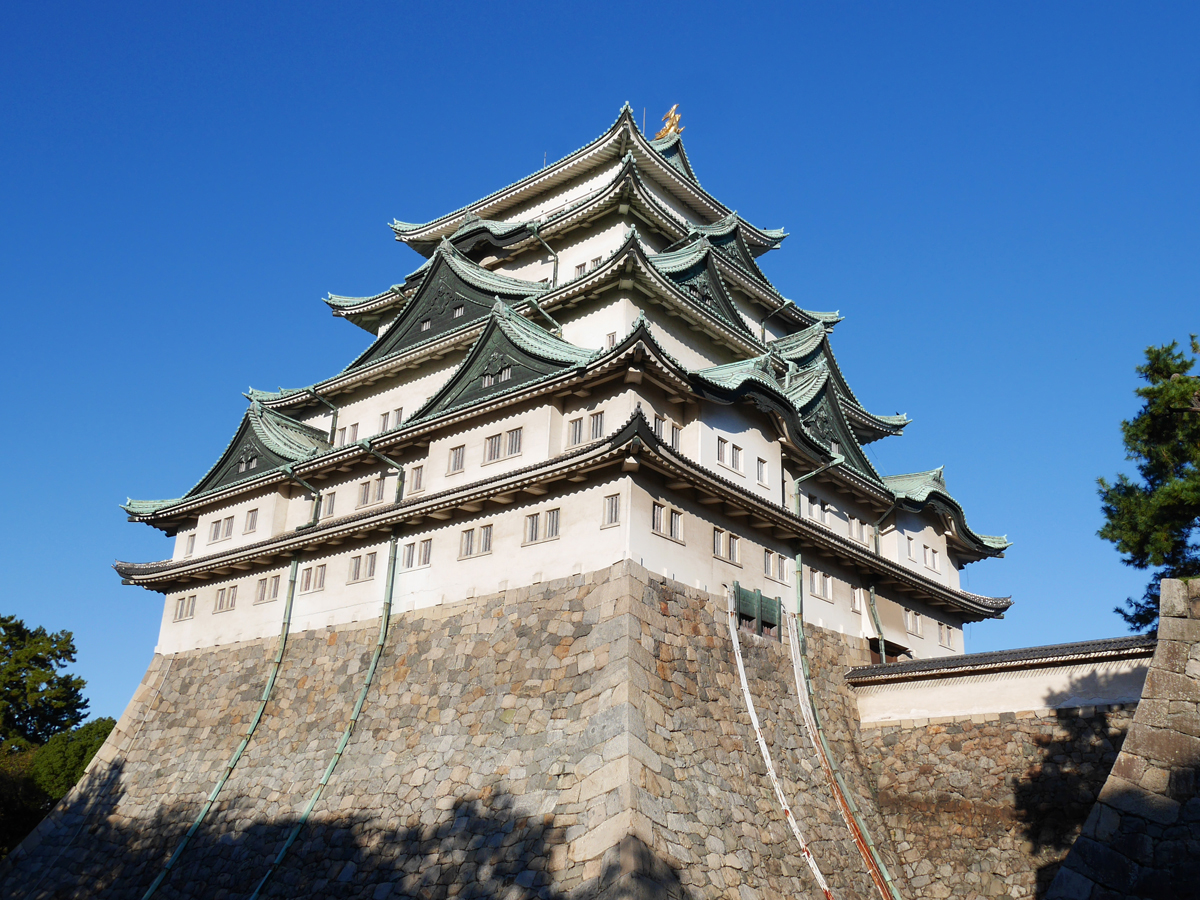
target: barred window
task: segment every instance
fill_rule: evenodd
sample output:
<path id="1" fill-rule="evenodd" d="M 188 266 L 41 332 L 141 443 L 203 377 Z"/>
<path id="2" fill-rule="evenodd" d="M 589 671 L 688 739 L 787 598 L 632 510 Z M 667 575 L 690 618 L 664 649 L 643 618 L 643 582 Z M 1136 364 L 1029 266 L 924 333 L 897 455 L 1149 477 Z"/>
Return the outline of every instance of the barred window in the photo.
<path id="1" fill-rule="evenodd" d="M 256 531 L 258 512 L 258 508 L 247 511 L 245 519 L 244 533 L 251 533 Z"/>
<path id="2" fill-rule="evenodd" d="M 604 434 L 604 411 L 591 414 L 590 419 L 591 428 L 590 429 L 590 434 L 592 441 L 601 438 Z"/>
<path id="3" fill-rule="evenodd" d="M 479 551 L 481 554 L 486 553 L 490 553 L 492 549 L 492 538 L 493 526 L 489 524 L 480 527 Z"/>
<path id="4" fill-rule="evenodd" d="M 461 445 L 450 449 L 449 454 L 449 463 L 448 474 L 453 474 L 463 471 L 465 463 L 465 446 Z"/>
<path id="5" fill-rule="evenodd" d="M 321 513 L 321 517 L 328 517 L 333 515 L 335 508 L 336 492 L 330 492 L 324 496 Z"/>
<path id="6" fill-rule="evenodd" d="M 431 557 L 432 539 L 425 539 L 420 542 L 418 549 L 418 565 L 422 566 L 429 565 L 431 561 Z"/>
<path id="7" fill-rule="evenodd" d="M 197 595 L 191 595 L 178 598 L 176 601 L 174 620 L 177 621 L 194 618 Z"/>
<path id="8" fill-rule="evenodd" d="M 568 426 L 568 444 L 573 447 L 583 442 L 583 418 L 577 418 L 569 421 Z"/>
<path id="9" fill-rule="evenodd" d="M 423 490 L 423 465 L 417 465 L 410 470 L 409 483 L 409 488 L 410 492 L 415 492 Z"/>
<path id="10" fill-rule="evenodd" d="M 619 523 L 620 509 L 620 496 L 616 494 L 609 495 L 604 498 L 604 504 L 603 525 L 613 525 Z"/>

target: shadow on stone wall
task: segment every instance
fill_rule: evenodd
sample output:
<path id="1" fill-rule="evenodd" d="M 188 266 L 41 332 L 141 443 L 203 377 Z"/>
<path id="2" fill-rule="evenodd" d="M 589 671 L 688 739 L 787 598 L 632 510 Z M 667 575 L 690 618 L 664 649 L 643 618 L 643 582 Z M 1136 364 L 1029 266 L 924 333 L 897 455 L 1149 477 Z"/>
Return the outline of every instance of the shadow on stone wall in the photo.
<path id="1" fill-rule="evenodd" d="M 459 799 L 435 821 L 406 823 L 387 830 L 365 813 L 329 814 L 306 826 L 260 896 L 374 899 L 417 898 L 424 900 L 567 900 L 553 885 L 553 873 L 567 864 L 566 830 L 555 826 L 552 815 L 532 815 L 519 811 L 510 795 L 500 794 L 487 798 Z M 72 820 L 47 839 L 75 837 L 60 855 L 54 845 L 39 859 L 53 862 L 51 871 L 34 871 L 27 862 L 16 864 L 0 885 L 0 897 L 77 898 L 100 896 L 114 900 L 140 900 L 185 831 L 196 807 L 162 808 L 130 829 L 105 824 L 104 815 L 89 815 L 83 830 Z M 248 898 L 296 822 L 291 816 L 270 821 L 255 820 L 235 833 L 219 833 L 216 826 L 199 830 L 182 859 L 156 894 L 163 900 Z M 628 837 L 606 852 L 599 875 L 584 891 L 571 894 L 607 900 L 629 897 L 686 898 L 677 874 L 636 838 Z"/>
<path id="2" fill-rule="evenodd" d="M 1036 897 L 1044 897 L 1061 864 L 1062 858 L 1078 837 L 1121 748 L 1128 722 L 1127 714 L 1118 725 L 1111 722 L 1108 706 L 1082 707 L 1073 704 L 1089 698 L 1113 696 L 1113 679 L 1093 672 L 1073 682 L 1064 691 L 1052 693 L 1045 698 L 1046 707 L 1055 708 L 1065 703 L 1070 706 L 1056 709 L 1057 733 L 1034 738 L 1042 750 L 1041 759 L 1027 769 L 1014 786 L 1015 813 L 1033 856 L 1051 856 L 1052 860 L 1039 865 L 1036 872 Z"/>

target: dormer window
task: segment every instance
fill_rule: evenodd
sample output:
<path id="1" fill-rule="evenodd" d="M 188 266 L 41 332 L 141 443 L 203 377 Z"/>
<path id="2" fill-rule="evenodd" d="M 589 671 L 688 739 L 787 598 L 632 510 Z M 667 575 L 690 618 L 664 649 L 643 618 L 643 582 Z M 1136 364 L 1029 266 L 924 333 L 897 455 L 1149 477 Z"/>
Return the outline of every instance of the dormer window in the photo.
<path id="1" fill-rule="evenodd" d="M 454 307 L 452 311 L 452 315 L 455 319 L 463 317 L 465 314 L 465 306 L 461 304 Z"/>
<path id="2" fill-rule="evenodd" d="M 511 379 L 512 374 L 512 370 L 511 366 L 506 366 L 499 371 L 498 382 L 505 382 Z"/>
<path id="3" fill-rule="evenodd" d="M 431 328 L 431 319 L 425 319 L 420 324 L 420 332 L 428 332 Z"/>

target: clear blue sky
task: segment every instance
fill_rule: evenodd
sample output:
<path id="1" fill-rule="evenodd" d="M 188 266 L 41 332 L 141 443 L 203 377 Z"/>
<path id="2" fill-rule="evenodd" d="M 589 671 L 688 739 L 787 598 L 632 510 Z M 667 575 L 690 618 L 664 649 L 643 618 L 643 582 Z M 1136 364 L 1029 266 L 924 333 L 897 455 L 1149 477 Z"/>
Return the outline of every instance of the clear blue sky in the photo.
<path id="1" fill-rule="evenodd" d="M 153 654 L 162 598 L 119 583 L 110 563 L 166 557 L 168 539 L 124 520 L 119 501 L 180 495 L 216 460 L 242 415 L 245 388 L 307 385 L 342 368 L 369 340 L 319 302 L 325 291 L 365 296 L 403 279 L 420 258 L 391 239 L 390 218 L 421 222 L 471 201 L 584 144 L 607 128 L 626 99 L 653 124 L 672 103 L 680 102 L 689 154 L 706 188 L 761 227 L 787 226 L 792 236 L 762 263 L 778 288 L 804 306 L 843 311 L 834 346 L 853 387 L 872 411 L 911 415 L 909 433 L 872 447 L 880 470 L 892 474 L 940 465 L 974 528 L 1016 541 L 1007 558 L 969 567 L 969 589 L 1016 598 L 1008 618 L 971 628 L 970 651 L 1122 634 L 1111 608 L 1144 584 L 1095 533 L 1101 523 L 1094 479 L 1125 467 L 1117 423 L 1136 410 L 1134 369 L 1145 346 L 1200 332 L 1200 52 L 1200 5 L 1078 3 L 592 5 L 579 15 L 567 4 L 6 4 L 0 14 L 0 273 L 5 291 L 3 364 L 8 422 L 0 611 L 75 633 L 94 714 L 119 715 Z"/>

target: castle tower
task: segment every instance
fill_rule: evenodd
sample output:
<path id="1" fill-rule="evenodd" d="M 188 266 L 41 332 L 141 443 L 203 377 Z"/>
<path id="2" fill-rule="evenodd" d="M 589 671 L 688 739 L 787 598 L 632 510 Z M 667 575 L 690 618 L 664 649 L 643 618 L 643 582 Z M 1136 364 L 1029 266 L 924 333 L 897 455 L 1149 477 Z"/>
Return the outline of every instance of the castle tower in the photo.
<path id="1" fill-rule="evenodd" d="M 809 311 L 783 297 L 758 264 L 787 234 L 754 226 L 701 188 L 673 117 L 655 139 L 644 136 L 627 105 L 602 136 L 540 171 L 426 224 L 392 223 L 396 238 L 427 258 L 410 276 L 372 297 L 327 297 L 332 313 L 371 334 L 369 345 L 343 370 L 307 387 L 248 393 L 249 405 L 228 446 L 196 485 L 177 499 L 127 502 L 128 516 L 175 538 L 170 560 L 116 565 L 125 582 L 164 596 L 159 647 L 145 681 L 83 784 L 15 858 L 20 896 L 209 897 L 307 896 L 618 896 L 821 896 L 820 869 L 839 897 L 893 896 L 879 875 L 894 858 L 853 747 L 854 705 L 840 679 L 846 665 L 961 653 L 963 623 L 1001 616 L 1011 601 L 964 592 L 958 574 L 970 562 L 1003 555 L 1007 541 L 972 531 L 939 470 L 884 477 L 868 461 L 863 445 L 903 433 L 907 418 L 872 414 L 857 401 L 831 350 L 838 313 Z M 787 617 L 800 613 L 809 630 L 804 666 Z"/>

